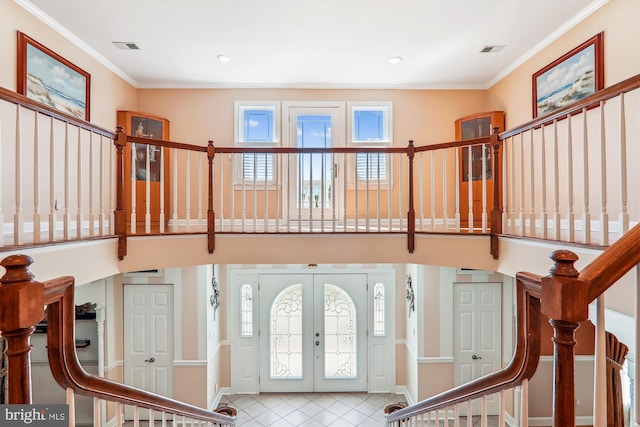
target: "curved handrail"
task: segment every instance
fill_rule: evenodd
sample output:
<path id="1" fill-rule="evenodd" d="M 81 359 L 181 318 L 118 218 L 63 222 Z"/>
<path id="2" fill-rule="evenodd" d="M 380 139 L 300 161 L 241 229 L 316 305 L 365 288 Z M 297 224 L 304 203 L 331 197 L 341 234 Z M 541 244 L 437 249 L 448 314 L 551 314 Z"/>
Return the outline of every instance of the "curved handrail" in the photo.
<path id="1" fill-rule="evenodd" d="M 519 385 L 525 379 L 530 379 L 536 371 L 540 354 L 540 318 L 541 276 L 528 273 L 518 273 L 516 277 L 517 281 L 517 289 L 516 348 L 512 359 L 508 366 L 500 370 L 407 407 L 385 415 L 387 423 L 396 422 L 435 410 L 447 407 L 486 395 Z"/>
<path id="2" fill-rule="evenodd" d="M 129 386 L 87 373 L 79 363 L 75 347 L 74 332 L 75 307 L 73 297 L 74 277 L 60 277 L 44 283 L 44 302 L 47 306 L 47 340 L 50 368 L 55 379 L 62 387 L 71 388 L 80 393 L 94 397 L 162 412 L 174 414 L 194 419 L 226 425 L 235 425 L 236 417 L 221 414 L 228 413 L 230 408 L 220 408 L 222 413 L 213 412 L 165 397 Z"/>

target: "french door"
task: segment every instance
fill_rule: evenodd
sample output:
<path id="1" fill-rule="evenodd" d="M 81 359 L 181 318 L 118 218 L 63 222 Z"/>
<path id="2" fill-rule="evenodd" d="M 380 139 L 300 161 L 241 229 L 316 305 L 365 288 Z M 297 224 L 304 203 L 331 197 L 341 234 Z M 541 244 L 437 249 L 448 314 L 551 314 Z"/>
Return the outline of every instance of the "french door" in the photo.
<path id="1" fill-rule="evenodd" d="M 288 168 L 289 196 L 289 218 L 294 221 L 304 221 L 313 226 L 320 226 L 329 221 L 338 221 L 340 214 L 340 196 L 342 188 L 342 174 L 338 173 L 337 160 L 335 155 L 330 153 L 302 153 L 289 158 Z M 289 106 L 287 110 L 289 127 L 289 145 L 298 148 L 328 148 L 344 145 L 344 108 L 341 103 L 329 106 L 309 107 Z"/>
<path id="2" fill-rule="evenodd" d="M 263 327 L 260 336 L 260 392 L 286 391 L 291 392 L 336 391 L 367 391 L 366 286 L 366 274 L 333 274 L 303 275 L 292 274 L 288 275 L 260 275 L 260 322 Z"/>

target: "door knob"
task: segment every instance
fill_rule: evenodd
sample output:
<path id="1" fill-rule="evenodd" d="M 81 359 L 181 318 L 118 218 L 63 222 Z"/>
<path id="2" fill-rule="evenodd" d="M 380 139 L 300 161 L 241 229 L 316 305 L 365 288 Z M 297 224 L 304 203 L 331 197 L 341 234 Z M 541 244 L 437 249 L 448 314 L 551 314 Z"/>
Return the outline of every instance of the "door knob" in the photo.
<path id="1" fill-rule="evenodd" d="M 474 354 L 473 356 L 472 354 L 472 359 L 475 360 L 479 360 L 483 358 L 479 356 L 478 356 Z"/>
<path id="2" fill-rule="evenodd" d="M 152 357 L 148 359 L 145 359 L 145 362 L 152 363 L 156 362 L 155 361 L 155 359 L 156 358 Z"/>
<path id="3" fill-rule="evenodd" d="M 321 341 L 315 341 L 316 346 L 319 346 L 320 342 Z"/>

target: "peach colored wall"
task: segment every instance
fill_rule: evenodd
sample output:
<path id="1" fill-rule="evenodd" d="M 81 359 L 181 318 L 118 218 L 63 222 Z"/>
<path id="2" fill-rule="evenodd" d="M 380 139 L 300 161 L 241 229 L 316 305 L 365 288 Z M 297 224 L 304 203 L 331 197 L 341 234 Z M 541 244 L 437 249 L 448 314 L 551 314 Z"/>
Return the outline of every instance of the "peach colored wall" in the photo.
<path id="1" fill-rule="evenodd" d="M 508 116 L 507 128 L 511 128 L 532 119 L 532 75 L 542 68 L 598 33 L 604 30 L 604 48 L 605 62 L 604 67 L 605 87 L 640 73 L 640 55 L 635 54 L 640 50 L 640 28 L 637 24 L 637 20 L 640 15 L 640 2 L 623 0 L 610 0 L 607 4 L 569 31 L 490 88 L 487 93 L 487 108 L 506 111 Z"/>
<path id="2" fill-rule="evenodd" d="M 116 110 L 121 109 L 135 109 L 137 101 L 137 91 L 132 86 L 91 57 L 86 54 L 79 48 L 14 2 L 7 0 L 0 0 L 0 52 L 2 52 L 2 61 L 0 61 L 0 86 L 15 91 L 17 87 L 17 31 L 21 31 L 84 70 L 91 75 L 91 85 L 90 104 L 91 122 L 107 129 L 115 130 L 116 122 Z"/>
<path id="3" fill-rule="evenodd" d="M 206 395 L 207 384 L 206 365 L 200 366 L 174 366 L 174 397 L 176 400 L 191 404 L 199 407 L 206 408 L 207 406 Z"/>
<path id="4" fill-rule="evenodd" d="M 430 397 L 447 390 L 453 388 L 453 363 L 449 362 L 445 362 L 441 363 L 419 363 L 418 366 L 419 384 L 420 384 L 418 396 L 420 400 Z"/>

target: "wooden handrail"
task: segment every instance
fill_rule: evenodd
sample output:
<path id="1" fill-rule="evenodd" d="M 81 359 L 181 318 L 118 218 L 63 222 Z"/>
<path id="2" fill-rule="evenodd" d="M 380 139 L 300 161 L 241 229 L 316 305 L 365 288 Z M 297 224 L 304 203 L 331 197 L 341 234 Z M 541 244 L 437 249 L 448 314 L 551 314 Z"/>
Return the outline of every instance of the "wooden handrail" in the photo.
<path id="1" fill-rule="evenodd" d="M 432 411 L 454 405 L 517 386 L 525 379 L 530 379 L 536 371 L 540 354 L 540 317 L 541 277 L 533 274 L 525 273 L 518 273 L 516 277 L 517 281 L 517 291 L 516 346 L 513 357 L 508 366 L 500 370 L 417 403 L 385 415 L 387 423 L 392 423 Z"/>
<path id="2" fill-rule="evenodd" d="M 547 125 L 552 123 L 556 120 L 560 120 L 566 118 L 569 114 L 573 115 L 581 112 L 585 109 L 593 108 L 599 105 L 601 101 L 605 101 L 627 92 L 640 88 L 640 74 L 639 74 L 596 92 L 593 94 L 558 110 L 548 115 L 530 121 L 510 130 L 500 133 L 500 139 L 503 140 L 519 134 L 528 130 L 538 128 L 542 125 Z"/>
<path id="3" fill-rule="evenodd" d="M 115 133 L 95 125 L 91 123 L 68 114 L 63 113 L 51 107 L 45 105 L 15 92 L 2 87 L 0 87 L 0 99 L 19 105 L 30 110 L 35 111 L 64 122 L 71 124 L 80 128 L 94 133 L 99 134 L 111 139 L 115 139 Z"/>
<path id="4" fill-rule="evenodd" d="M 640 262 L 640 223 L 626 233 L 580 272 L 578 279 L 589 284 L 588 292 L 588 301 L 592 302 Z"/>
<path id="5" fill-rule="evenodd" d="M 44 302 L 47 306 L 47 339 L 49 362 L 53 376 L 62 387 L 71 388 L 79 393 L 107 400 L 173 414 L 204 421 L 228 425 L 235 425 L 235 417 L 225 415 L 210 411 L 136 388 L 115 382 L 87 373 L 79 363 L 75 346 L 74 330 L 75 326 L 74 283 L 73 277 L 63 277 L 44 282 Z"/>

